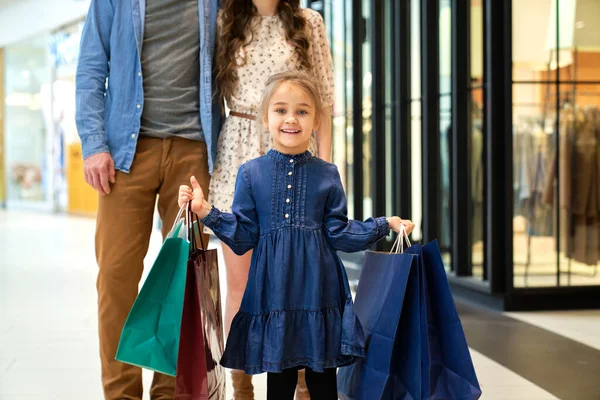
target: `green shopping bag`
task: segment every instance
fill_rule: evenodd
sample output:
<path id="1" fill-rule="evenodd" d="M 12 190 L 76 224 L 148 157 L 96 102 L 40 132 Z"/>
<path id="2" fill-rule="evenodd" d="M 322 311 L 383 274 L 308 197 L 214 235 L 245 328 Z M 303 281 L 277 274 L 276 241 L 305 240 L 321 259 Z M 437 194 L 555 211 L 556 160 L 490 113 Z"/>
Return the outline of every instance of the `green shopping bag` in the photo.
<path id="1" fill-rule="evenodd" d="M 123 328 L 116 356 L 118 361 L 157 371 L 164 374 L 175 376 L 178 357 L 181 324 L 185 291 L 187 267 L 190 245 L 188 238 L 188 227 L 180 217 L 186 208 L 182 207 L 176 219 L 173 227 L 165 240 L 148 276 L 130 312 Z"/>

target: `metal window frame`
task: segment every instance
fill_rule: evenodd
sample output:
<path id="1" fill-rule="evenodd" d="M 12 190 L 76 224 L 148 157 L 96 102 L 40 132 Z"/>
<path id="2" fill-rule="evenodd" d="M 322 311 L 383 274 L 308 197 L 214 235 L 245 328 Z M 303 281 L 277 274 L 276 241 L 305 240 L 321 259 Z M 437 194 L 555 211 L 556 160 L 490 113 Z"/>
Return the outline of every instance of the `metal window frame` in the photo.
<path id="1" fill-rule="evenodd" d="M 473 212 L 471 204 L 471 162 L 472 158 L 471 145 L 472 124 L 471 119 L 471 97 L 470 82 L 471 76 L 470 25 L 470 0 L 454 0 L 451 5 L 452 11 L 452 108 L 453 115 L 452 126 L 451 171 L 452 209 L 452 263 L 456 276 L 471 276 L 472 249 L 471 242 L 472 233 L 471 218 Z"/>
<path id="2" fill-rule="evenodd" d="M 394 184 L 393 203 L 397 211 L 402 218 L 411 219 L 412 207 L 411 201 L 412 197 L 411 173 L 411 136 L 412 132 L 411 125 L 411 54 L 410 50 L 411 36 L 411 27 L 410 23 L 411 7 L 409 0 L 399 1 L 391 0 L 392 21 L 393 62 L 392 85 L 393 89 L 392 98 L 393 105 L 392 130 L 392 143 L 394 154 L 399 155 L 393 159 L 393 169 L 396 180 Z"/>
<path id="3" fill-rule="evenodd" d="M 362 83 L 362 45 L 366 35 L 365 28 L 365 22 L 362 16 L 362 0 L 352 0 L 352 22 L 353 26 L 352 35 L 352 59 L 353 63 L 352 76 L 353 81 L 352 96 L 352 113 L 353 135 L 353 162 L 352 166 L 353 176 L 353 205 L 354 213 L 353 218 L 359 220 L 363 220 L 363 199 L 364 195 L 363 140 L 362 125 L 363 121 L 362 112 L 362 100 L 363 96 Z"/>
<path id="4" fill-rule="evenodd" d="M 421 0 L 421 36 L 420 40 L 421 50 L 421 86 L 422 144 L 423 212 L 422 237 L 424 242 L 431 241 L 440 235 L 441 231 L 440 227 L 441 209 L 441 167 L 440 144 L 440 129 L 439 116 L 440 112 L 439 85 L 439 0 Z"/>
<path id="5" fill-rule="evenodd" d="M 487 162 L 485 189 L 486 195 L 486 232 L 485 261 L 492 293 L 505 294 L 513 289 L 513 231 L 512 227 L 513 205 L 512 173 L 513 167 L 512 140 L 512 85 L 507 83 L 512 82 L 512 1 L 485 0 L 485 15 L 486 71 L 486 114 L 487 142 L 485 147 Z"/>
<path id="6" fill-rule="evenodd" d="M 370 135 L 371 157 L 370 173 L 372 208 L 369 215 L 378 216 L 386 215 L 386 154 L 385 143 L 386 136 L 385 105 L 385 32 L 385 1 L 371 1 L 370 6 L 371 29 L 370 33 L 371 43 L 371 61 L 372 81 L 371 90 L 372 112 L 372 130 Z M 375 247 L 379 250 L 383 249 L 384 244 L 381 240 Z"/>

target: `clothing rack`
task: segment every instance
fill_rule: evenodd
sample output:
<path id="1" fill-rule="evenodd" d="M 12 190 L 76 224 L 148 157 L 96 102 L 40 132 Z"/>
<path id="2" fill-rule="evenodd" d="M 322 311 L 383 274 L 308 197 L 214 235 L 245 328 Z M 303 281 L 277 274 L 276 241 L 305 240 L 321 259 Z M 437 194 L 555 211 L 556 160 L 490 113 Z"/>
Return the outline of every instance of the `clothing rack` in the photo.
<path id="1" fill-rule="evenodd" d="M 571 271 L 572 265 L 572 259 L 570 256 L 568 259 L 568 273 L 567 277 L 568 281 L 568 285 L 572 284 L 571 283 L 571 281 L 572 269 Z M 592 274 L 588 275 L 584 275 L 584 276 L 591 277 L 596 277 L 597 273 L 598 262 L 597 264 L 597 261 L 595 266 L 594 264 L 594 269 Z M 600 138 L 596 136 L 596 140 L 600 140 Z M 574 156 L 572 159 L 572 163 L 574 162 Z M 573 124 L 577 123 L 574 119 Z M 571 170 L 573 170 L 574 166 L 572 165 Z M 569 241 L 569 245 L 572 245 L 571 241 L 570 243 Z M 599 156 L 600 158 L 600 155 L 596 155 Z M 577 274 L 580 275 L 581 277 L 581 274 Z"/>

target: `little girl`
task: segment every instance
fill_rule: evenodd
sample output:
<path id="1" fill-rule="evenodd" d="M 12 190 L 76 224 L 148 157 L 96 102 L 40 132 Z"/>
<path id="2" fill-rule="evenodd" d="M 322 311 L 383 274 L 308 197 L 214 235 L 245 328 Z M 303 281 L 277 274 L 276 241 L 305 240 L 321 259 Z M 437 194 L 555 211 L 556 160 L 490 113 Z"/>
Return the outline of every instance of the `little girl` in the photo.
<path id="1" fill-rule="evenodd" d="M 232 209 L 233 213 L 224 213 L 208 204 L 196 179 L 191 177 L 191 187 L 181 185 L 178 202 L 181 206 L 190 201 L 191 208 L 216 235 L 239 256 L 254 248 L 248 282 L 239 312 L 234 318 L 221 364 L 228 368 L 243 370 L 248 374 L 267 372 L 267 399 L 293 400 L 298 369 L 306 368 L 306 382 L 312 400 L 337 400 L 336 368 L 353 363 L 356 357 L 364 357 L 365 346 L 362 328 L 354 313 L 352 299 L 344 266 L 335 251 L 354 252 L 366 249 L 389 233 L 390 228 L 399 233 L 402 224 L 409 234 L 414 226 L 412 222 L 395 217 L 370 218 L 364 222 L 347 219 L 346 198 L 336 166 L 316 158 L 307 150 L 312 133 L 320 124 L 321 98 L 314 82 L 299 73 L 281 73 L 270 78 L 263 93 L 258 121 L 273 137 L 273 148 L 266 155 L 243 164 L 238 172 Z"/>

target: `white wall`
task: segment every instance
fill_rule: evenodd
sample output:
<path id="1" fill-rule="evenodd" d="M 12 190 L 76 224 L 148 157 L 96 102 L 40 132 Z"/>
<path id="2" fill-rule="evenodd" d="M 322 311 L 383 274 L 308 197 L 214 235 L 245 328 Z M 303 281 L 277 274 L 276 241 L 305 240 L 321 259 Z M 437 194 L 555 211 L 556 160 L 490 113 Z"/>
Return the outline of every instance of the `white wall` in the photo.
<path id="1" fill-rule="evenodd" d="M 16 2 L 10 2 L 5 6 L 0 8 L 0 48 L 33 36 L 51 31 L 61 26 L 85 17 L 89 6 L 90 0 L 20 0 Z"/>

